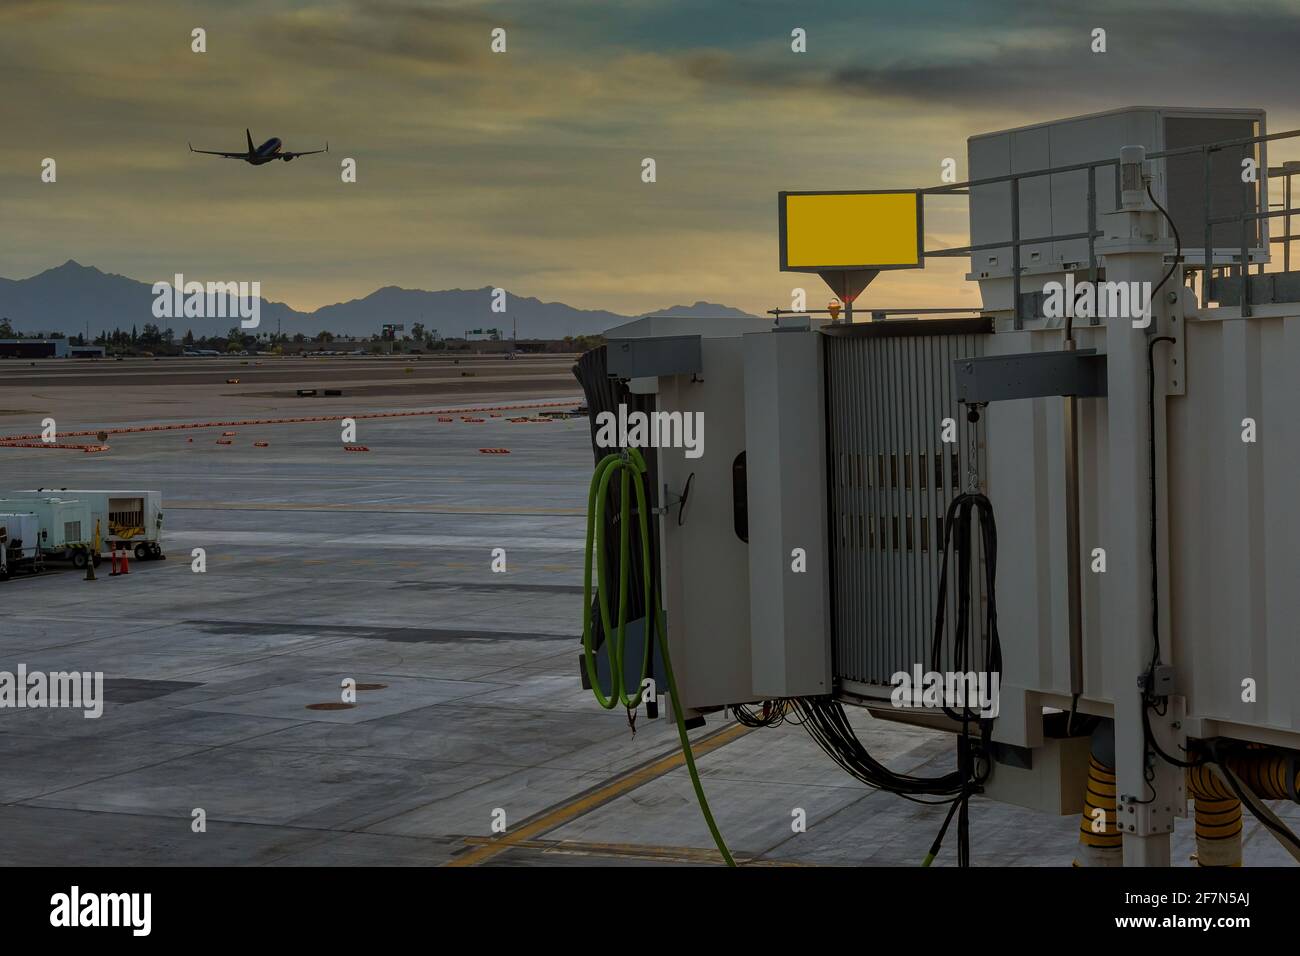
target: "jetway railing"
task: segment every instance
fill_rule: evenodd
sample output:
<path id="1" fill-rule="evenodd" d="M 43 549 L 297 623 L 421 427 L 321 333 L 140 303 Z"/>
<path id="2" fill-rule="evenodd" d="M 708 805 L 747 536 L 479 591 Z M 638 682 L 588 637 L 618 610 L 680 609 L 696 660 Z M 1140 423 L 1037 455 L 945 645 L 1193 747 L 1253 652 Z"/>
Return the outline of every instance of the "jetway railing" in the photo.
<path id="1" fill-rule="evenodd" d="M 1114 167 L 1115 208 L 1121 207 L 1120 159 L 1114 158 L 1044 168 L 917 189 L 922 199 L 931 195 L 969 195 L 972 188 L 1009 182 L 1011 209 L 1011 238 L 1007 240 L 922 251 L 923 257 L 956 258 L 984 250 L 1012 248 L 1012 264 L 1014 327 L 1021 330 L 1025 325 L 1021 302 L 1021 250 L 1022 246 L 1087 239 L 1089 280 L 1096 282 L 1098 268 L 1095 241 L 1105 233 L 1097 228 L 1097 169 Z M 1200 302 L 1202 307 L 1207 307 L 1213 296 L 1214 266 L 1213 227 L 1219 224 L 1239 222 L 1241 226 L 1240 262 L 1235 265 L 1227 264 L 1223 268 L 1236 268 L 1241 277 L 1243 315 L 1250 315 L 1248 224 L 1272 218 L 1285 217 L 1284 256 L 1289 268 L 1289 243 L 1300 237 L 1291 235 L 1291 216 L 1300 216 L 1300 208 L 1291 208 L 1291 177 L 1300 173 L 1300 163 L 1289 163 L 1261 172 L 1263 178 L 1284 178 L 1285 209 L 1260 211 L 1257 203 L 1255 212 L 1221 217 L 1210 217 L 1212 192 L 1211 161 L 1213 154 L 1228 149 L 1300 137 L 1300 129 L 1146 153 L 1146 161 L 1201 154 L 1204 186 L 1203 231 L 1205 241 Z M 1031 237 L 1020 236 L 1020 181 L 1038 177 L 1086 171 L 1088 181 L 1087 230 Z M 1093 316 L 1089 321 L 1095 325 L 1100 320 Z"/>

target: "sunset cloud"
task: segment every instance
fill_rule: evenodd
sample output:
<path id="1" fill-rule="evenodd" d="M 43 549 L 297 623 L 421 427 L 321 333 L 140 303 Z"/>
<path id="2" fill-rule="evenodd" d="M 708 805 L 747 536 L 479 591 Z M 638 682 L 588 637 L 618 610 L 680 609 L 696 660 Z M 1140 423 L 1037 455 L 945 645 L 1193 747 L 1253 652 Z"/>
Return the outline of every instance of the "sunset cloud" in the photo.
<path id="1" fill-rule="evenodd" d="M 755 311 L 787 304 L 796 284 L 822 297 L 819 279 L 777 271 L 775 201 L 779 189 L 909 187 L 936 183 L 941 159 L 955 156 L 964 172 L 966 136 L 992 129 L 1139 103 L 1262 106 L 1275 130 L 1300 124 L 1290 93 L 1300 79 L 1295 47 L 1300 15 L 1293 4 L 1259 4 L 1234 12 L 1206 3 L 1076 3 L 948 2 L 753 2 L 554 0 L 512 3 L 327 0 L 320 2 L 10 2 L 0 5 L 0 72 L 6 82 L 0 146 L 0 200 L 5 222 L 4 276 L 29 275 L 72 258 L 149 282 L 178 272 L 246 277 L 300 310 L 355 297 L 387 284 L 425 288 L 505 286 L 529 296 L 628 313 L 708 298 Z M 880 305 L 973 302 L 956 262 L 881 278 L 868 295 Z M 259 168 L 187 152 L 186 141 L 207 149 L 242 149 L 245 129 L 302 151 L 330 142 L 330 154 Z M 964 241 L 965 208 L 951 200 L 927 212 L 931 246 Z M 1087 49 L 1092 27 L 1108 29 L 1109 53 L 1099 57 Z M 640 162 L 649 155 L 658 164 L 658 183 L 640 182 Z M 43 157 L 58 160 L 58 183 L 38 180 Z M 789 51 L 792 28 L 808 31 L 808 54 Z M 507 29 L 508 53 L 490 52 L 490 30 Z M 357 159 L 358 183 L 341 183 L 339 162 Z M 207 30 L 208 53 L 190 52 L 190 30 Z"/>

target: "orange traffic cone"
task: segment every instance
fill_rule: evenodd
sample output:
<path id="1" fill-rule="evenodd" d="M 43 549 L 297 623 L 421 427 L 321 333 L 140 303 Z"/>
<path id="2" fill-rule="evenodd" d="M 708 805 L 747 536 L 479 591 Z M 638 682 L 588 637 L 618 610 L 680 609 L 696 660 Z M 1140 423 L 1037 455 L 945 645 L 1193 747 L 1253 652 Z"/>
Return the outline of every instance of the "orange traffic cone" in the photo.
<path id="1" fill-rule="evenodd" d="M 128 557 L 130 549 L 129 547 L 124 547 L 122 553 L 120 574 L 124 575 L 129 573 Z"/>
<path id="2" fill-rule="evenodd" d="M 118 550 L 116 544 L 114 544 L 111 549 L 111 569 L 110 576 L 118 576 L 119 572 L 118 567 Z"/>

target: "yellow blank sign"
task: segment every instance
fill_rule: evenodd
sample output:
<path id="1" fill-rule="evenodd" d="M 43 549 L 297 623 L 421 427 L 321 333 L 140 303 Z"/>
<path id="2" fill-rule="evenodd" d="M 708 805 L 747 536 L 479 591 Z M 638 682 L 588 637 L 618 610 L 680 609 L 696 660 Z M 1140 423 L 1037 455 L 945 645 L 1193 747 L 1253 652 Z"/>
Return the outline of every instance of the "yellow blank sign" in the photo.
<path id="1" fill-rule="evenodd" d="M 783 192 L 779 194 L 781 270 L 809 271 L 860 269 L 916 268 L 921 266 L 922 219 L 920 194 L 913 192 L 831 192 L 817 193 Z"/>

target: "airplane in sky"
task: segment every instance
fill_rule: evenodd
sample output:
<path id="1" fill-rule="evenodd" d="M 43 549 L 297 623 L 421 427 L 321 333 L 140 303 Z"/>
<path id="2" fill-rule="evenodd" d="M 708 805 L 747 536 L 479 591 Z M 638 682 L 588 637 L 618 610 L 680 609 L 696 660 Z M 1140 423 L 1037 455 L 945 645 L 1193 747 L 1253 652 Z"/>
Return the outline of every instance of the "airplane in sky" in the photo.
<path id="1" fill-rule="evenodd" d="M 324 149 L 300 152 L 281 151 L 282 142 L 279 138 L 273 137 L 255 148 L 250 130 L 246 129 L 248 148 L 246 152 L 230 152 L 197 150 L 189 143 L 190 152 L 207 154 L 243 160 L 251 165 L 262 165 L 277 160 L 288 162 L 299 156 L 328 152 L 328 142 Z"/>

